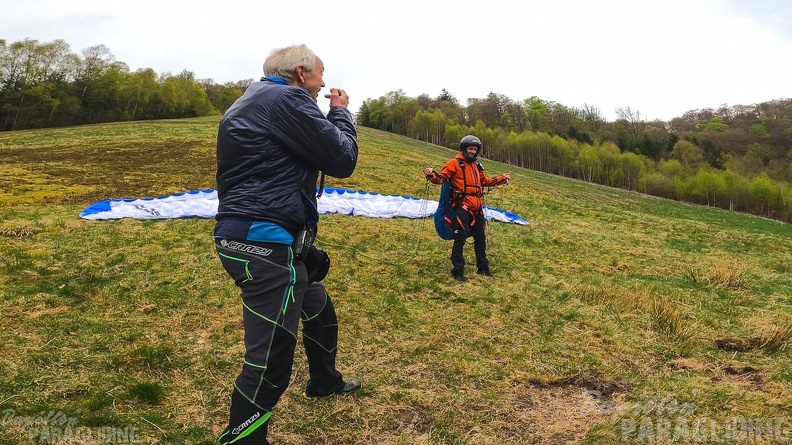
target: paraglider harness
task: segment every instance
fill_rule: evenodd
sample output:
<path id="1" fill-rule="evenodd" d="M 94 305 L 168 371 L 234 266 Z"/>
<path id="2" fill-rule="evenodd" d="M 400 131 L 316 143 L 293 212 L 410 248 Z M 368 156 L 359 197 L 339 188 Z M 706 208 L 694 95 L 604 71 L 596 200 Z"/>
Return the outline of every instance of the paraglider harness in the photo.
<path id="1" fill-rule="evenodd" d="M 467 187 L 467 177 L 463 159 L 455 158 L 458 162 L 462 171 L 464 184 L 463 190 L 458 190 L 454 188 L 451 182 L 436 172 L 432 173 L 437 177 L 441 179 L 442 183 L 441 192 L 437 209 L 434 215 L 435 227 L 437 233 L 441 239 L 447 240 L 456 239 L 463 235 L 466 237 L 470 235 L 471 231 L 471 227 L 475 224 L 477 214 L 462 203 L 464 197 L 470 195 L 483 196 L 482 190 L 474 194 L 466 193 Z M 460 208 L 469 213 L 468 224 L 461 218 L 458 211 Z M 476 161 L 475 163 L 479 170 L 483 175 L 483 168 L 480 163 Z M 484 212 L 482 209 L 477 212 Z"/>

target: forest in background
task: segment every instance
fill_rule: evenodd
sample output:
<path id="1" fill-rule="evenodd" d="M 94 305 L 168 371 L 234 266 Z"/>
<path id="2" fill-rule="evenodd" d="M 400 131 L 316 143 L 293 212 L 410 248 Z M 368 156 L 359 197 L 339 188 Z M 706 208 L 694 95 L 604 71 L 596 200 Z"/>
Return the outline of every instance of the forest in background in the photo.
<path id="1" fill-rule="evenodd" d="M 518 101 L 493 92 L 483 99 L 468 99 L 465 106 L 444 89 L 437 98 L 424 94 L 413 99 L 397 89 L 380 98 L 365 100 L 356 115 L 357 123 L 455 149 L 463 135 L 476 134 L 484 143 L 484 157 L 518 166 L 657 196 L 753 214 L 792 223 L 792 99 L 781 99 L 759 104 L 724 106 L 714 109 L 693 110 L 669 121 L 646 121 L 636 109 L 618 108 L 616 122 L 607 122 L 597 106 L 570 107 L 536 97 Z M 119 121 L 182 118 L 222 114 L 245 90 L 254 79 L 218 84 L 211 79 L 197 79 L 191 71 L 157 74 L 151 67 L 133 72 L 103 45 L 92 46 L 75 55 L 64 40 L 43 43 L 30 39 L 9 43 L 0 38 L 0 131 L 66 126 Z"/>
<path id="2" fill-rule="evenodd" d="M 0 39 L 0 131 L 17 130 L 136 120 L 183 118 L 222 114 L 245 90 L 253 79 L 219 85 L 210 79 L 196 79 L 194 73 L 185 70 L 175 75 L 168 73 L 159 74 L 149 67 L 131 72 L 127 64 L 117 60 L 105 45 L 97 45 L 84 49 L 80 55 L 72 53 L 69 45 L 62 40 L 44 43 L 31 39 L 10 43 Z"/>
<path id="3" fill-rule="evenodd" d="M 461 138 L 468 133 L 478 136 L 484 144 L 483 155 L 487 158 L 517 166 L 667 198 L 754 214 L 787 222 L 792 222 L 792 99 L 783 99 L 752 105 L 723 106 L 717 109 L 692 110 L 668 122 L 643 120 L 639 112 L 626 107 L 617 109 L 617 121 L 607 122 L 597 107 L 585 105 L 579 109 L 534 97 L 517 102 L 501 94 L 491 93 L 484 99 L 468 99 L 466 107 L 445 89 L 435 99 L 425 94 L 412 99 L 398 89 L 379 98 L 365 100 L 357 114 L 357 124 L 405 135 L 424 141 L 456 149 Z"/>

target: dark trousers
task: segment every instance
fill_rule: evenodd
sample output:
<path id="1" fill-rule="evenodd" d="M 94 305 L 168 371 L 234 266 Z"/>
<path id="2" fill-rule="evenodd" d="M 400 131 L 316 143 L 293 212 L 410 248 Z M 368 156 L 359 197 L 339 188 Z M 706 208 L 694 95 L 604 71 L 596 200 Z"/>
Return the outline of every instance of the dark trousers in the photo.
<path id="1" fill-rule="evenodd" d="M 467 210 L 461 209 L 457 209 L 457 215 L 461 221 L 466 224 L 473 219 L 470 233 L 463 231 L 454 240 L 450 258 L 452 263 L 452 275 L 456 276 L 460 276 L 464 275 L 464 270 L 465 262 L 463 254 L 463 250 L 466 240 L 469 236 L 473 237 L 474 250 L 476 259 L 477 271 L 489 271 L 489 262 L 486 256 L 486 220 L 482 212 L 471 215 Z"/>
<path id="2" fill-rule="evenodd" d="M 335 368 L 338 328 L 334 306 L 321 283 L 308 284 L 305 265 L 293 259 L 291 248 L 283 244 L 225 240 L 216 240 L 216 246 L 222 265 L 240 289 L 243 308 L 244 340 L 246 350 L 242 369 L 235 381 L 231 401 L 229 426 L 219 439 L 221 444 L 268 444 L 266 439 L 268 423 L 272 410 L 289 384 L 295 351 L 299 319 L 303 320 L 303 337 L 313 389 L 319 393 L 330 393 L 343 386 L 342 375 Z"/>

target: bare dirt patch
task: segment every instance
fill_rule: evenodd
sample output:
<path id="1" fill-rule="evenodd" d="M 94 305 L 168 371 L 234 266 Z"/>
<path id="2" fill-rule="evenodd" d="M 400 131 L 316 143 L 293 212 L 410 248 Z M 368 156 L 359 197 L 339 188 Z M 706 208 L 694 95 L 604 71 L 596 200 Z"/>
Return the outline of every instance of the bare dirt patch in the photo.
<path id="1" fill-rule="evenodd" d="M 616 378 L 607 378 L 601 371 L 591 369 L 583 371 L 571 376 L 547 378 L 533 378 L 528 380 L 528 384 L 515 387 L 509 397 L 514 408 L 508 412 L 498 413 L 495 420 L 500 426 L 499 438 L 508 443 L 514 442 L 541 445 L 554 445 L 570 443 L 583 439 L 588 430 L 608 416 L 607 405 L 615 394 L 629 392 L 635 386 L 627 380 Z"/>
<path id="2" fill-rule="evenodd" d="M 718 349 L 729 352 L 746 352 L 757 348 L 761 346 L 763 341 L 758 336 L 753 338 L 746 339 L 736 338 L 724 338 L 715 340 L 715 344 Z"/>

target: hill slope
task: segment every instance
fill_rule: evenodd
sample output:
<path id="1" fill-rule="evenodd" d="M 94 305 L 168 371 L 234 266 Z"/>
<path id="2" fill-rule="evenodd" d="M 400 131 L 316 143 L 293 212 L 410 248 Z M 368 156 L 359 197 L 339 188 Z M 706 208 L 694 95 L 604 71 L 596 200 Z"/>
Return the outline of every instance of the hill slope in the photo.
<path id="1" fill-rule="evenodd" d="M 707 421 L 706 438 L 735 433 L 758 435 L 747 420 L 762 421 L 774 435 L 788 432 L 792 402 L 792 269 L 792 226 L 713 209 L 662 200 L 483 161 L 489 175 L 513 171 L 511 186 L 494 189 L 486 204 L 512 211 L 532 221 L 530 226 L 489 224 L 490 257 L 495 278 L 475 277 L 463 285 L 450 279 L 450 244 L 438 239 L 429 220 L 373 219 L 336 215 L 323 216 L 318 242 L 330 253 L 334 267 L 325 282 L 337 305 L 340 321 L 340 370 L 365 382 L 359 396 L 318 401 L 304 400 L 300 391 L 307 377 L 305 361 L 298 352 L 292 383 L 275 412 L 271 437 L 278 444 L 529 444 L 645 442 L 663 443 L 667 429 L 692 442 L 694 422 Z M 19 444 L 46 440 L 70 424 L 99 444 L 102 434 L 132 434 L 144 443 L 211 444 L 226 419 L 228 392 L 243 355 L 237 291 L 220 267 L 212 247 L 212 220 L 84 221 L 77 214 L 90 203 L 107 198 L 134 198 L 214 187 L 214 140 L 218 118 L 100 125 L 0 134 L 0 313 L 0 412 L 0 443 Z M 360 160 L 356 173 L 347 180 L 328 179 L 328 186 L 416 196 L 424 194 L 423 165 L 441 166 L 454 152 L 384 132 L 359 128 Z M 49 422 L 34 421 L 50 412 Z"/>

